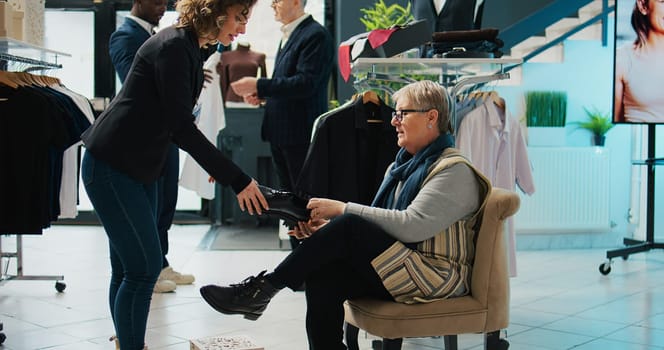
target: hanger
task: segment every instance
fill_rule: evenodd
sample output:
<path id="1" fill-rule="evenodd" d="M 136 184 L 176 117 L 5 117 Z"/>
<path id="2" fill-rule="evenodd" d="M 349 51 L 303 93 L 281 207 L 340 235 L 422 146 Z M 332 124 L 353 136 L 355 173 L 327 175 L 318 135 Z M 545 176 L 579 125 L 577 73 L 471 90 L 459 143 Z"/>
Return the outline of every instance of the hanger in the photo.
<path id="1" fill-rule="evenodd" d="M 45 75 L 32 75 L 33 79 L 35 79 L 40 85 L 45 86 L 56 86 L 61 85 L 61 84 L 58 78 L 53 77 Z"/>
<path id="2" fill-rule="evenodd" d="M 488 92 L 488 98 L 500 109 L 504 111 L 505 109 L 505 100 L 501 97 L 499 95 L 496 91 L 492 91 Z"/>
<path id="3" fill-rule="evenodd" d="M 364 104 L 371 103 L 372 103 L 379 106 L 381 105 L 381 102 L 376 92 L 372 90 L 367 90 L 362 93 L 362 99 Z"/>
<path id="4" fill-rule="evenodd" d="M 381 101 L 376 92 L 372 90 L 367 90 L 362 93 L 362 100 L 365 105 L 369 103 L 371 103 L 377 106 L 381 106 Z M 383 123 L 383 119 L 375 119 L 369 118 L 368 120 L 367 118 L 367 123 L 373 124 L 382 123 Z"/>
<path id="5" fill-rule="evenodd" d="M 52 86 L 63 86 L 59 78 L 47 75 L 41 75 L 40 77 L 44 80 L 47 85 Z"/>
<path id="6" fill-rule="evenodd" d="M 12 80 L 11 75 L 11 73 L 3 71 L 0 71 L 0 84 L 7 86 L 11 88 L 16 89 L 19 87 L 19 84 Z"/>
<path id="7" fill-rule="evenodd" d="M 498 108 L 504 111 L 506 104 L 504 99 L 495 91 L 475 91 L 469 94 L 470 98 L 474 98 L 483 102 L 489 100 L 493 102 Z"/>
<path id="8" fill-rule="evenodd" d="M 30 83 L 26 81 L 16 72 L 5 72 L 7 79 L 20 87 L 30 86 Z"/>
<path id="9" fill-rule="evenodd" d="M 382 102 L 375 91 L 367 90 L 362 93 L 354 94 L 351 99 L 356 102 L 361 96 L 363 104 L 371 103 L 376 106 L 381 106 Z M 367 123 L 381 123 L 385 122 L 381 119 L 368 118 Z"/>
<path id="10" fill-rule="evenodd" d="M 41 87 L 46 87 L 48 84 L 42 78 L 42 76 L 40 76 L 25 72 L 21 73 L 30 81 L 31 81 L 33 85 Z"/>
<path id="11" fill-rule="evenodd" d="M 19 72 L 12 72 L 11 75 L 13 77 L 13 81 L 17 83 L 21 86 L 25 86 L 36 85 L 34 81 L 31 76 L 30 77 L 27 73 Z"/>

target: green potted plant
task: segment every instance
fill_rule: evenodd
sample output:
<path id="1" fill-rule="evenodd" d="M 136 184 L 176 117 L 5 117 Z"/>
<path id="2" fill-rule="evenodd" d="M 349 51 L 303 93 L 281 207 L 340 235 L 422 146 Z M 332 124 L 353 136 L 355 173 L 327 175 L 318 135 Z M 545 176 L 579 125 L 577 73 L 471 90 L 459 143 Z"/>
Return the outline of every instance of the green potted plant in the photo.
<path id="1" fill-rule="evenodd" d="M 553 91 L 530 91 L 526 93 L 526 116 L 527 126 L 532 127 L 564 127 L 566 122 L 567 104 L 567 97 L 565 92 Z"/>
<path id="2" fill-rule="evenodd" d="M 373 8 L 361 8 L 360 10 L 363 14 L 360 20 L 365 26 L 367 32 L 376 29 L 386 29 L 396 25 L 404 25 L 413 20 L 414 18 L 411 13 L 411 6 L 410 1 L 406 8 L 398 4 L 394 4 L 387 6 L 383 0 L 379 0 L 375 4 Z"/>
<path id="3" fill-rule="evenodd" d="M 611 121 L 609 114 L 601 111 L 597 108 L 590 109 L 583 107 L 587 117 L 586 121 L 575 122 L 578 128 L 587 130 L 593 134 L 593 144 L 596 146 L 604 146 L 606 133 L 615 125 Z"/>
<path id="4" fill-rule="evenodd" d="M 526 102 L 526 109 L 525 114 L 528 131 L 528 144 L 531 146 L 564 146 L 566 142 L 565 135 L 565 131 L 567 108 L 567 96 L 565 92 L 559 91 L 528 91 L 525 96 Z"/>
<path id="5" fill-rule="evenodd" d="M 396 4 L 387 5 L 384 0 L 379 0 L 371 7 L 363 8 L 359 9 L 362 14 L 359 19 L 364 25 L 367 32 L 377 29 L 387 29 L 394 26 L 403 26 L 414 20 L 411 10 L 411 6 L 410 1 L 406 7 Z M 380 88 L 372 88 L 381 98 L 387 105 L 393 105 L 391 98 L 391 94 Z M 382 81 L 379 85 L 387 85 L 391 91 L 396 91 L 405 85 L 406 83 Z M 361 80 L 366 76 L 362 74 L 355 77 Z"/>

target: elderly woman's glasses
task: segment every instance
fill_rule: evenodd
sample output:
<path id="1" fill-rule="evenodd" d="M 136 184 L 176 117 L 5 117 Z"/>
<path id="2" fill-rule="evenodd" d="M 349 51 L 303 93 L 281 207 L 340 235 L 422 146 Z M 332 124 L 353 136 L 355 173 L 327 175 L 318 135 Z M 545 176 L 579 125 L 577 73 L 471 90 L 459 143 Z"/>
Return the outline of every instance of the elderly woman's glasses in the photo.
<path id="1" fill-rule="evenodd" d="M 397 122 L 401 123 L 406 115 L 409 113 L 421 113 L 429 111 L 431 108 L 427 109 L 409 109 L 395 110 L 392 114 L 392 118 L 396 119 Z"/>

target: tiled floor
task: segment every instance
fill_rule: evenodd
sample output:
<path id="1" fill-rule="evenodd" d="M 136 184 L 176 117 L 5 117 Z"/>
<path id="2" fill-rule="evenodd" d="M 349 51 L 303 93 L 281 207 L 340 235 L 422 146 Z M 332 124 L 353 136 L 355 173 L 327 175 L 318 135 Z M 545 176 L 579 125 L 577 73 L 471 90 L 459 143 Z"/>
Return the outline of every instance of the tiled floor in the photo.
<path id="1" fill-rule="evenodd" d="M 511 279 L 511 324 L 506 333 L 512 350 L 575 349 L 621 350 L 644 349 L 664 349 L 664 253 L 660 251 L 634 255 L 627 261 L 615 260 L 610 275 L 602 276 L 597 269 L 605 256 L 605 250 L 518 251 L 519 277 Z M 109 271 L 105 236 L 99 227 L 55 226 L 40 236 L 24 236 L 24 274 L 64 274 L 67 285 L 65 293 L 56 293 L 53 281 L 8 281 L 0 286 L 0 322 L 4 323 L 7 339 L 0 349 L 23 350 L 35 349 L 110 350 L 115 347 L 107 339 L 113 332 L 106 301 L 106 294 Z M 198 286 L 209 283 L 232 283 L 275 265 L 288 252 L 276 251 L 206 251 L 197 249 L 207 230 L 208 226 L 175 226 L 171 233 L 170 263 L 178 270 L 195 273 L 197 280 L 194 286 L 180 286 L 175 293 L 153 295 L 147 342 L 150 350 L 189 350 L 189 339 L 225 334 L 246 334 L 269 350 L 292 350 L 307 349 L 304 327 L 305 302 L 303 294 L 286 290 L 277 295 L 263 316 L 256 322 L 247 321 L 238 316 L 227 316 L 216 313 L 203 302 L 198 293 Z M 409 339 L 403 349 L 442 349 L 442 339 Z M 481 349 L 481 335 L 463 335 L 459 339 L 461 349 Z M 13 237 L 3 237 L 3 251 L 13 251 Z M 370 339 L 362 339 L 363 349 L 370 349 Z M 16 271 L 13 261 L 8 272 Z"/>

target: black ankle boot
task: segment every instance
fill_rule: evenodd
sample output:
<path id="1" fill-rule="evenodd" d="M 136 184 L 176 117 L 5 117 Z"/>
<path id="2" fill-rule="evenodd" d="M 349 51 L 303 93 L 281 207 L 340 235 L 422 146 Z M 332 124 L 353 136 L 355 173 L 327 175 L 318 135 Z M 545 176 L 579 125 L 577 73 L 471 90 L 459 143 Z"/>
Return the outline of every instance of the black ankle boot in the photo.
<path id="1" fill-rule="evenodd" d="M 245 319 L 254 320 L 258 319 L 266 308 L 271 299 L 280 289 L 275 288 L 264 276 L 266 271 L 262 271 L 258 276 L 251 276 L 247 278 L 239 284 L 232 284 L 228 287 L 224 287 L 213 285 L 208 285 L 200 288 L 200 292 L 207 303 L 219 312 L 226 314 L 243 314 Z"/>

